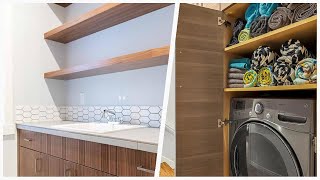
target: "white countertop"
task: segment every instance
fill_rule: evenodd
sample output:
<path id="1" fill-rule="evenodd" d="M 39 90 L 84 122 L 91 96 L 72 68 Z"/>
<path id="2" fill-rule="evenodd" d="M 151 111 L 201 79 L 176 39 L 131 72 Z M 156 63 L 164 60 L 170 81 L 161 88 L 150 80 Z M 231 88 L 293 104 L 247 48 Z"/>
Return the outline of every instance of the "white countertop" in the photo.
<path id="1" fill-rule="evenodd" d="M 59 136 L 77 139 L 105 144 L 139 150 L 156 153 L 157 152 L 159 132 L 159 128 L 152 128 L 144 127 L 132 129 L 122 130 L 112 132 L 102 133 L 94 133 L 68 130 L 64 130 L 53 127 L 59 125 L 76 123 L 80 123 L 82 122 L 66 121 L 43 121 L 41 122 L 25 122 L 17 123 L 17 129 L 22 129 L 42 133 Z"/>

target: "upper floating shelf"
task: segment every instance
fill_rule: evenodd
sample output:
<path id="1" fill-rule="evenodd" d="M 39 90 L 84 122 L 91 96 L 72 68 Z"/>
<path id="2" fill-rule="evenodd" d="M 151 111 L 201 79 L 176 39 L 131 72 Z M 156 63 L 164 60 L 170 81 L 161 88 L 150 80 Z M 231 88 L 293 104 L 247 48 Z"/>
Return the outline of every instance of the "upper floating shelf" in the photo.
<path id="1" fill-rule="evenodd" d="M 279 86 L 274 86 L 260 87 L 242 88 L 225 88 L 224 91 L 227 92 L 245 92 L 262 91 L 289 91 L 306 90 L 316 90 L 317 88 L 317 84 L 305 84 L 301 85 L 297 85 Z"/>
<path id="2" fill-rule="evenodd" d="M 317 16 L 313 16 L 306 19 L 289 25 L 278 29 L 248 40 L 229 47 L 225 47 L 225 52 L 232 53 L 240 55 L 246 55 L 251 54 L 255 50 L 261 45 L 265 45 L 269 46 L 274 49 L 280 49 L 281 45 L 286 41 L 290 39 L 297 39 L 301 41 L 306 45 L 308 43 L 315 43 L 317 38 L 316 36 L 317 32 Z"/>
<path id="3" fill-rule="evenodd" d="M 168 3 L 109 3 L 98 8 L 83 15 L 77 19 L 73 21 L 68 22 L 44 34 L 44 38 L 47 39 L 63 43 L 67 43 L 81 38 L 105 29 L 127 21 L 138 17 L 170 5 L 172 4 Z"/>
<path id="4" fill-rule="evenodd" d="M 86 77 L 104 74 L 119 72 L 130 70 L 138 69 L 156 66 L 164 65 L 168 63 L 169 51 L 170 46 L 164 46 L 166 47 L 157 48 L 135 53 L 117 57 L 94 63 L 75 66 L 73 67 L 55 71 L 45 73 L 44 76 L 45 78 L 54 79 L 66 80 Z"/>

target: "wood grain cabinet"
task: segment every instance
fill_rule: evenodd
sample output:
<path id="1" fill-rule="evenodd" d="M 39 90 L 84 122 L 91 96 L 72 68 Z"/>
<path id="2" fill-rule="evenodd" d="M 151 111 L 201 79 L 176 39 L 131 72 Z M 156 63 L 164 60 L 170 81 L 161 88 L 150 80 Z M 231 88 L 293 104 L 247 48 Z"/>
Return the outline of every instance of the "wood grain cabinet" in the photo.
<path id="1" fill-rule="evenodd" d="M 156 154 L 142 151 L 119 147 L 109 145 L 86 141 L 45 134 L 23 130 L 18 130 L 19 140 L 19 176 L 154 176 L 154 172 L 156 161 Z"/>

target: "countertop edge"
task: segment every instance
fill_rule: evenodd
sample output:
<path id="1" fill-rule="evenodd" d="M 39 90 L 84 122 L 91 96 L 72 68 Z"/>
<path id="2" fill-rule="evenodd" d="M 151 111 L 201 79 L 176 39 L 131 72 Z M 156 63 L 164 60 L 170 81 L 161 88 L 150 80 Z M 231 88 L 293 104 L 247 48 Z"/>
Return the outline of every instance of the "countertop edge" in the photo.
<path id="1" fill-rule="evenodd" d="M 89 134 L 78 132 L 74 132 L 61 130 L 50 128 L 35 126 L 28 124 L 16 124 L 16 129 L 27 130 L 46 134 L 53 135 L 70 138 L 77 139 L 94 142 L 98 143 L 111 145 L 121 147 L 138 150 L 154 153 L 157 153 L 158 148 L 158 144 L 146 143 L 147 142 L 134 141 L 126 139 L 111 137 Z"/>

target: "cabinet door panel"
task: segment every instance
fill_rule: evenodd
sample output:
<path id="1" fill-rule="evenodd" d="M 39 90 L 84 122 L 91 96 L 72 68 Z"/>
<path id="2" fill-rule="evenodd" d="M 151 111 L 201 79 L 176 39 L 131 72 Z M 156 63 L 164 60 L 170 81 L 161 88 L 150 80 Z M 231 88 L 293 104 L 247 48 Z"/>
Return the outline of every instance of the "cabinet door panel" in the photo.
<path id="1" fill-rule="evenodd" d="M 137 151 L 136 158 L 137 168 L 138 166 L 137 172 L 137 176 L 154 176 L 154 173 L 156 164 L 156 160 L 157 154 L 148 152 L 141 151 Z"/>
<path id="2" fill-rule="evenodd" d="M 129 149 L 120 147 L 117 147 L 117 176 L 135 176 L 137 175 L 137 171 L 136 154 L 136 150 Z"/>
<path id="3" fill-rule="evenodd" d="M 80 174 L 80 165 L 77 164 L 72 162 L 66 161 L 64 161 L 64 167 L 63 172 L 64 176 L 79 176 Z"/>
<path id="4" fill-rule="evenodd" d="M 21 147 L 19 149 L 20 153 L 19 151 L 19 176 L 48 176 L 48 156 L 44 154 L 25 148 Z"/>
<path id="5" fill-rule="evenodd" d="M 225 26 L 218 26 L 218 17 L 224 17 L 222 12 L 206 8 L 185 4 L 180 5 L 176 42 L 176 176 L 223 176 L 223 129 L 217 127 L 218 119 L 223 119 L 223 98 L 224 76 L 223 72 L 224 64 L 223 57 L 224 59 L 224 36 Z"/>
<path id="6" fill-rule="evenodd" d="M 48 162 L 49 166 L 49 176 L 64 176 L 64 160 L 61 159 L 56 157 L 50 156 L 48 158 L 49 164 Z"/>
<path id="7" fill-rule="evenodd" d="M 117 175 L 117 147 L 115 146 L 107 145 L 103 145 L 102 148 L 102 171 L 106 172 L 113 175 Z"/>
<path id="8" fill-rule="evenodd" d="M 102 144 L 97 143 L 93 142 L 86 141 L 85 144 L 85 166 L 93 168 L 99 170 L 101 170 L 102 154 Z"/>

